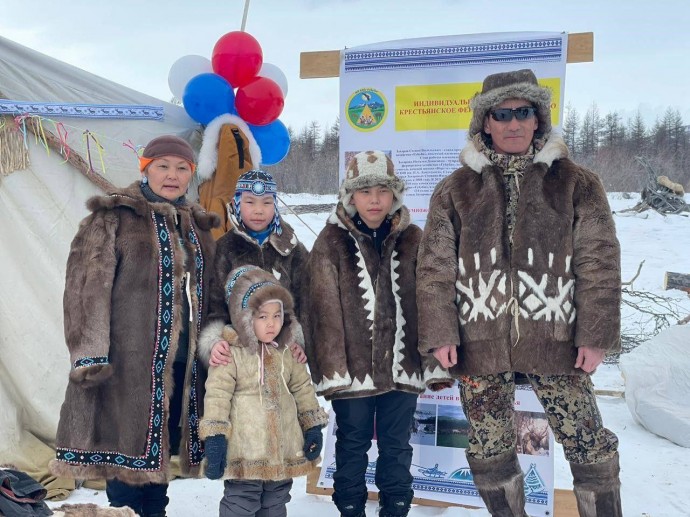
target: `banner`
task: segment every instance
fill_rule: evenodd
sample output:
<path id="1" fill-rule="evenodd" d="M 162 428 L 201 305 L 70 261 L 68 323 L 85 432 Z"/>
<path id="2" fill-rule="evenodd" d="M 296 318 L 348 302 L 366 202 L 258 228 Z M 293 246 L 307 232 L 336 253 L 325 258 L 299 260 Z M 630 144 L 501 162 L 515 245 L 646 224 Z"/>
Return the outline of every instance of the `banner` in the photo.
<path id="1" fill-rule="evenodd" d="M 474 485 L 472 475 L 465 456 L 465 449 L 468 443 L 468 423 L 462 409 L 457 386 L 438 392 L 426 392 L 419 397 L 412 428 L 411 442 L 413 449 L 412 469 L 414 497 L 480 507 L 484 505 Z M 530 386 L 518 385 L 516 389 L 515 416 L 518 456 L 525 478 L 526 511 L 533 517 L 553 517 L 554 477 L 554 439 L 542 408 Z M 335 416 L 331 410 L 323 456 L 322 467 L 318 483 L 319 488 L 332 488 L 335 469 Z M 370 492 L 377 492 L 374 482 L 377 453 L 376 435 L 369 453 L 369 462 L 366 473 L 366 481 Z"/>
<path id="2" fill-rule="evenodd" d="M 526 68 L 532 69 L 542 85 L 552 89 L 552 126 L 559 127 L 562 121 L 565 68 L 567 53 L 567 33 L 500 33 L 427 38 L 380 43 L 348 49 L 341 52 L 340 89 L 340 177 L 342 181 L 346 163 L 355 153 L 366 150 L 380 150 L 386 152 L 394 162 L 397 173 L 408 185 L 405 201 L 414 222 L 423 227 L 428 209 L 429 199 L 437 183 L 460 166 L 459 153 L 465 144 L 471 116 L 469 101 L 481 88 L 483 79 L 489 74 Z"/>

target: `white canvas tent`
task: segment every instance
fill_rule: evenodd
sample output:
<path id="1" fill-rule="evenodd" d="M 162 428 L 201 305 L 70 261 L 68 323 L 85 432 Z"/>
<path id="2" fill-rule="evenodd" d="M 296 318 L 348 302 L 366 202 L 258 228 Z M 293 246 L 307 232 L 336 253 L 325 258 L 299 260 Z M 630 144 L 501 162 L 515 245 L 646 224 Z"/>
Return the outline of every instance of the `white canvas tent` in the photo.
<path id="1" fill-rule="evenodd" d="M 102 192 L 84 174 L 53 150 L 49 151 L 29 132 L 27 136 L 29 166 L 0 177 L 0 428 L 0 465 L 9 463 L 36 476 L 46 476 L 46 464 L 53 454 L 52 447 L 70 366 L 63 335 L 62 301 L 66 258 L 79 222 L 86 214 L 85 201 L 91 196 Z M 176 134 L 191 139 L 197 126 L 180 107 L 147 96 L 41 54 L 0 37 L 0 97 L 16 101 L 164 106 L 164 120 L 116 120 L 49 117 L 57 122 L 63 122 L 68 132 L 67 142 L 72 151 L 87 159 L 82 132 L 87 129 L 95 134 L 103 148 L 104 171 L 93 141 L 91 162 L 95 170 L 117 187 L 124 186 L 139 178 L 135 153 L 121 144 L 128 141 L 141 146 L 159 134 Z M 53 125 L 46 121 L 43 128 L 53 131 Z M 62 480 L 54 480 L 56 488 Z M 41 479 L 50 485 L 50 478 Z"/>

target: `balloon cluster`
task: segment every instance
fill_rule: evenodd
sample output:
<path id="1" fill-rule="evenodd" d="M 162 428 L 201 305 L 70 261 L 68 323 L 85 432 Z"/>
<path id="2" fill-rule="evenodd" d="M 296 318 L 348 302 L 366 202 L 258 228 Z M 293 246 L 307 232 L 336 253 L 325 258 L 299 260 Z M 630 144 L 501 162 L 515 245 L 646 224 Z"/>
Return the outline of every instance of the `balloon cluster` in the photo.
<path id="1" fill-rule="evenodd" d="M 273 165 L 281 161 L 288 153 L 290 140 L 287 128 L 278 118 L 282 112 L 287 91 L 287 80 L 283 72 L 275 65 L 263 61 L 263 52 L 257 40 L 246 32 L 234 31 L 223 35 L 214 46 L 211 60 L 199 55 L 187 55 L 177 60 L 170 69 L 168 83 L 173 94 L 182 100 L 185 109 L 192 119 L 201 124 L 206 125 L 218 116 L 230 113 L 238 116 L 247 122 L 261 151 L 263 165 Z"/>

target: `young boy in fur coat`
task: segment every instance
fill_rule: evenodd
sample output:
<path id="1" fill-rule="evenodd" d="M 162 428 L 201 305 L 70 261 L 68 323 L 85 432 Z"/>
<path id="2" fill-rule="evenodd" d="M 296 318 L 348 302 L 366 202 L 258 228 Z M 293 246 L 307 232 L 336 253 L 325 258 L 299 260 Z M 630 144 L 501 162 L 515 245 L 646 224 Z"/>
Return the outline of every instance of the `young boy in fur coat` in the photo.
<path id="1" fill-rule="evenodd" d="M 273 274 L 276 280 L 292 294 L 295 301 L 295 313 L 299 315 L 300 304 L 298 288 L 308 256 L 308 252 L 302 243 L 298 241 L 293 229 L 280 216 L 277 205 L 277 186 L 273 178 L 269 173 L 258 169 L 245 172 L 239 178 L 232 203 L 228 207 L 227 216 L 231 223 L 231 229 L 217 241 L 216 260 L 216 271 L 217 277 L 221 283 L 232 269 L 249 264 L 257 266 Z M 203 361 L 210 366 L 225 364 L 231 360 L 228 343 L 225 339 L 215 342 L 202 338 L 199 354 Z M 296 343 L 291 346 L 292 353 L 301 363 L 307 362 L 303 350 L 303 339 L 301 331 L 297 331 L 294 336 Z M 219 335 L 223 324 L 216 323 L 215 327 L 208 329 L 212 334 Z"/>
<path id="2" fill-rule="evenodd" d="M 336 417 L 336 467 L 333 500 L 344 517 L 363 517 L 367 495 L 365 477 L 368 455 L 375 427 L 379 451 L 375 480 L 379 490 L 380 516 L 406 516 L 414 493 L 412 489 L 410 431 L 419 393 L 429 384 L 450 385 L 450 378 L 433 357 L 420 358 L 417 346 L 417 306 L 415 294 L 417 253 L 422 231 L 410 222 L 409 212 L 403 205 L 404 182 L 395 175 L 392 161 L 381 151 L 368 151 L 356 154 L 346 169 L 346 177 L 341 186 L 338 205 L 314 244 L 307 267 L 307 303 L 303 311 L 307 353 L 313 380 L 317 385 L 317 393 L 331 400 Z"/>
<path id="3" fill-rule="evenodd" d="M 206 476 L 211 479 L 225 478 L 225 492 L 220 504 L 220 517 L 242 517 L 258 515 L 285 516 L 293 477 L 307 474 L 317 462 L 322 446 L 322 428 L 328 421 L 328 416 L 319 405 L 306 367 L 295 360 L 285 344 L 292 343 L 296 322 L 291 294 L 271 275 L 257 266 L 243 266 L 232 271 L 226 281 L 226 296 L 233 328 L 226 327 L 223 334 L 231 343 L 233 362 L 209 370 L 204 401 L 204 416 L 200 425 L 200 436 L 206 440 Z"/>

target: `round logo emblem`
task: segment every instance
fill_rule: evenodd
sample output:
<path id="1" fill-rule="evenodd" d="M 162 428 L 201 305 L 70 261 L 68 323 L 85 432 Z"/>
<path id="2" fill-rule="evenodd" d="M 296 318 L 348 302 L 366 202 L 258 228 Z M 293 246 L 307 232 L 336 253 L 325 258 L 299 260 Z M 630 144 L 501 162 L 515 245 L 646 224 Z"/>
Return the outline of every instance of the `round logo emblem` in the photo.
<path id="1" fill-rule="evenodd" d="M 346 109 L 348 122 L 356 131 L 373 131 L 382 125 L 386 119 L 388 108 L 386 99 L 380 91 L 372 88 L 363 88 L 354 92 L 348 99 Z"/>
<path id="2" fill-rule="evenodd" d="M 266 190 L 266 186 L 264 182 L 260 180 L 257 180 L 253 182 L 251 187 L 252 193 L 258 196 L 262 196 L 265 192 Z"/>

